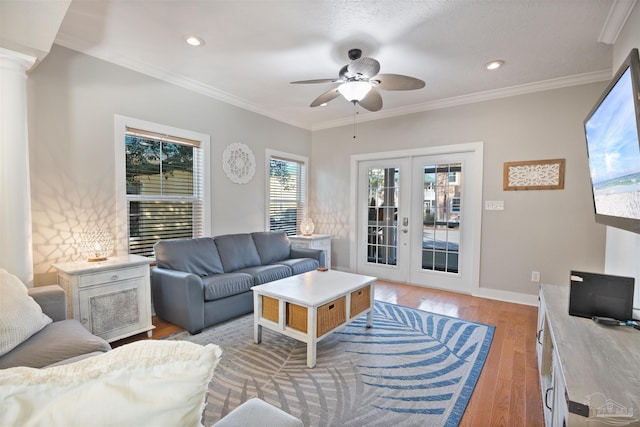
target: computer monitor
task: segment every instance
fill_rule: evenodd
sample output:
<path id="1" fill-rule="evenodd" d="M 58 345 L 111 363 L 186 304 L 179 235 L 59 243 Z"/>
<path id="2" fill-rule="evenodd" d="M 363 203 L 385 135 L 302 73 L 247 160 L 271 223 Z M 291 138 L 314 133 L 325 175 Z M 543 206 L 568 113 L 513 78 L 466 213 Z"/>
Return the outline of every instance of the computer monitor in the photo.
<path id="1" fill-rule="evenodd" d="M 595 316 L 612 318 L 623 321 L 632 319 L 634 288 L 635 278 L 575 271 L 571 271 L 570 276 L 569 315 L 591 318 Z"/>

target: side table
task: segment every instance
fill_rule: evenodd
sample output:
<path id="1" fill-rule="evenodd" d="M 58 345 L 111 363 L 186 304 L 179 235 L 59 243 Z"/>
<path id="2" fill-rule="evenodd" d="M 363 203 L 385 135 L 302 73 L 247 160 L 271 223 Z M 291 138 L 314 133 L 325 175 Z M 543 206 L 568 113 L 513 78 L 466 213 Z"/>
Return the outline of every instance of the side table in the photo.
<path id="1" fill-rule="evenodd" d="M 322 249 L 325 253 L 325 263 L 324 267 L 331 269 L 331 240 L 333 236 L 328 234 L 313 234 L 308 236 L 304 235 L 299 235 L 289 236 L 289 240 L 290 240 L 293 248 L 303 248 Z"/>
<path id="2" fill-rule="evenodd" d="M 136 255 L 113 257 L 101 262 L 90 262 L 84 261 L 52 264 L 58 270 L 58 284 L 67 292 L 67 317 L 79 320 L 91 333 L 111 342 L 145 331 L 151 338 L 152 324 L 149 265 L 152 259 Z"/>

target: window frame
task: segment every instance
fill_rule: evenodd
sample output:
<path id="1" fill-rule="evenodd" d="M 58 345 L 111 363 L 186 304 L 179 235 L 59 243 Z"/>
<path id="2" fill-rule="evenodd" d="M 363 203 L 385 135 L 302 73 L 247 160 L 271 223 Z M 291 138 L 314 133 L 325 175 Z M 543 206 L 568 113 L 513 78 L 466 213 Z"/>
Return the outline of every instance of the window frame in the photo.
<path id="1" fill-rule="evenodd" d="M 303 178 L 304 180 L 303 192 L 304 192 L 302 200 L 303 206 L 303 218 L 309 216 L 309 207 L 308 203 L 309 197 L 309 162 L 308 157 L 270 149 L 265 149 L 265 220 L 264 227 L 265 231 L 270 231 L 270 203 L 271 199 L 270 184 L 270 163 L 273 157 L 279 160 L 297 162 L 302 163 L 304 168 Z M 299 224 L 296 224 L 296 234 L 300 234 Z"/>
<path id="2" fill-rule="evenodd" d="M 129 254 L 129 229 L 128 206 L 126 183 L 125 141 L 127 129 L 132 128 L 198 141 L 202 152 L 202 207 L 203 211 L 202 218 L 202 231 L 205 236 L 211 235 L 211 180 L 210 161 L 211 155 L 210 136 L 197 132 L 116 114 L 114 118 L 115 171 L 116 224 L 115 250 L 117 255 L 124 255 Z"/>

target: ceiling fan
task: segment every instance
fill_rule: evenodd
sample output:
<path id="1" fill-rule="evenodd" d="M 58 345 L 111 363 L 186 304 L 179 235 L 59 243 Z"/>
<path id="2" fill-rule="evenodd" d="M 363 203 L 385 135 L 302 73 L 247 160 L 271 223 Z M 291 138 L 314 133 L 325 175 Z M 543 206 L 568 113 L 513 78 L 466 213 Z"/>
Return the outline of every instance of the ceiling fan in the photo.
<path id="1" fill-rule="evenodd" d="M 383 101 L 378 89 L 399 91 L 419 89 L 425 87 L 425 82 L 419 79 L 405 75 L 393 74 L 378 74 L 381 65 L 375 58 L 363 57 L 361 49 L 352 49 L 347 53 L 352 62 L 342 67 L 337 78 L 307 80 L 290 82 L 294 84 L 340 83 L 340 85 L 323 93 L 309 105 L 315 107 L 325 104 L 342 94 L 350 102 L 357 104 L 370 111 L 379 111 L 383 105 Z"/>

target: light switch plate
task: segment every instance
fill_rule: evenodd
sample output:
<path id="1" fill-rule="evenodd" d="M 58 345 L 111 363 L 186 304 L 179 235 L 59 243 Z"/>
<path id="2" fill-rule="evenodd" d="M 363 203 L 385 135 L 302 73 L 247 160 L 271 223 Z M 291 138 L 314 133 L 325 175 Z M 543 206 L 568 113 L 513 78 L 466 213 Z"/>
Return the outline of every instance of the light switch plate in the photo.
<path id="1" fill-rule="evenodd" d="M 504 201 L 500 200 L 502 201 L 485 201 L 485 210 L 500 210 L 500 211 L 504 210 Z"/>

